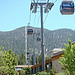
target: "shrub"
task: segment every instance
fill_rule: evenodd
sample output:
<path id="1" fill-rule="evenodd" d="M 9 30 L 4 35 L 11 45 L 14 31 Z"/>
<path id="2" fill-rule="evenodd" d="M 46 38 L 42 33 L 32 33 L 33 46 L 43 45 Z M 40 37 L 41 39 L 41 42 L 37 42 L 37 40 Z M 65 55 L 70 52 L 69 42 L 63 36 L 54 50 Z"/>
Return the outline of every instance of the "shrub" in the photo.
<path id="1" fill-rule="evenodd" d="M 42 71 L 44 72 L 39 72 L 35 75 L 51 75 L 49 73 Z"/>
<path id="2" fill-rule="evenodd" d="M 55 74 L 58 75 L 70 75 L 70 72 L 69 71 L 65 71 L 65 72 L 62 73 L 62 72 Z M 73 75 L 75 75 L 75 72 L 73 72 Z"/>
<path id="3" fill-rule="evenodd" d="M 69 71 L 70 75 L 75 75 L 73 74 L 75 71 L 75 45 L 72 45 L 70 39 L 69 42 L 67 45 L 65 43 L 65 47 L 67 48 L 63 49 L 64 53 L 65 54 L 61 57 L 59 63 L 60 61 L 60 65 L 61 63 L 63 67 L 61 68 L 64 70 Z"/>
<path id="4" fill-rule="evenodd" d="M 50 75 L 54 75 L 58 72 L 56 70 L 52 69 L 50 69 Z"/>
<path id="5" fill-rule="evenodd" d="M 29 66 L 25 68 L 23 68 L 23 72 L 24 70 L 25 75 L 30 75 L 31 70 Z"/>
<path id="6" fill-rule="evenodd" d="M 24 70 L 20 70 L 22 71 L 19 71 L 19 75 L 25 75 L 25 71 Z"/>

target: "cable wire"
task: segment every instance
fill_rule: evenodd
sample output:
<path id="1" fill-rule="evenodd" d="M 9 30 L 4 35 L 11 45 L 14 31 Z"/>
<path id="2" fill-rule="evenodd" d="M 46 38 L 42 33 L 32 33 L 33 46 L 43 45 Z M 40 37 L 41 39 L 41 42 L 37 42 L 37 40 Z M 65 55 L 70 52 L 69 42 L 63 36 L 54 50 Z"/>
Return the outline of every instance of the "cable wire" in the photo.
<path id="1" fill-rule="evenodd" d="M 36 14 L 35 12 L 35 14 L 33 26 L 35 26 Z M 37 4 L 38 2 L 38 0 L 37 0 Z"/>
<path id="2" fill-rule="evenodd" d="M 30 25 L 31 19 L 31 12 L 30 10 L 29 20 L 28 27 Z"/>
<path id="3" fill-rule="evenodd" d="M 48 16 L 48 12 L 43 23 L 44 24 Z M 58 0 L 56 0 L 52 3 L 54 3 Z M 49 1 L 49 0 L 46 2 L 48 3 Z"/>
<path id="4" fill-rule="evenodd" d="M 35 26 L 36 14 L 35 14 L 33 26 Z"/>
<path id="5" fill-rule="evenodd" d="M 47 18 L 49 13 L 48 12 L 44 20 L 43 24 L 44 24 Z"/>
<path id="6" fill-rule="evenodd" d="M 30 25 L 31 19 L 31 12 L 30 10 L 29 18 L 28 27 Z M 31 4 L 32 2 L 32 0 L 31 0 Z"/>
<path id="7" fill-rule="evenodd" d="M 58 1 L 56 0 L 55 0 L 54 3 Z"/>
<path id="8" fill-rule="evenodd" d="M 35 0 L 33 0 L 34 2 L 35 4 Z"/>
<path id="9" fill-rule="evenodd" d="M 37 27 L 39 22 L 40 16 L 39 14 L 37 21 Z"/>
<path id="10" fill-rule="evenodd" d="M 47 12 L 47 16 L 46 16 L 44 21 L 43 24 L 44 24 L 47 18 L 48 14 Z M 47 2 L 48 5 L 49 0 Z"/>

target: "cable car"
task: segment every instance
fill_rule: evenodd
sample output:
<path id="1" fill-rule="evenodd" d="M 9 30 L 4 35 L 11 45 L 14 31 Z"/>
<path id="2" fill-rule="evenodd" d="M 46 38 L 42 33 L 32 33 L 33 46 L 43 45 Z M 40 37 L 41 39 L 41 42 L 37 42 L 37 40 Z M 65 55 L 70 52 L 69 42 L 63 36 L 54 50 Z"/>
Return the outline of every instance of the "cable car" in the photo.
<path id="1" fill-rule="evenodd" d="M 62 2 L 60 6 L 60 11 L 62 15 L 70 15 L 74 13 L 74 2 L 72 1 L 62 1 Z"/>
<path id="2" fill-rule="evenodd" d="M 41 41 L 41 38 L 37 37 L 37 41 Z"/>
<path id="3" fill-rule="evenodd" d="M 27 32 L 28 35 L 32 35 L 33 33 L 33 29 L 28 29 Z"/>
<path id="4" fill-rule="evenodd" d="M 27 50 L 27 54 L 30 54 L 29 50 L 28 52 Z"/>
<path id="5" fill-rule="evenodd" d="M 27 61 L 29 58 L 30 57 L 27 57 Z"/>

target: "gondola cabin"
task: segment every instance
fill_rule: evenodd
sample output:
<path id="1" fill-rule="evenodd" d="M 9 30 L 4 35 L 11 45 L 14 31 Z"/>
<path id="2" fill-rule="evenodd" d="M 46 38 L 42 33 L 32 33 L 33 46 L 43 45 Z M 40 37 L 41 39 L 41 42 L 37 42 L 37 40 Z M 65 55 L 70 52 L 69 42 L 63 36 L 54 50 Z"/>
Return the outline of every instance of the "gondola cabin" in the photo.
<path id="1" fill-rule="evenodd" d="M 30 57 L 27 57 L 27 61 L 29 58 Z"/>
<path id="2" fill-rule="evenodd" d="M 32 35 L 33 33 L 33 29 L 28 29 L 27 32 L 28 35 Z"/>
<path id="3" fill-rule="evenodd" d="M 37 41 L 41 41 L 41 38 L 37 37 Z"/>
<path id="4" fill-rule="evenodd" d="M 28 52 L 27 50 L 27 54 L 30 54 L 29 50 Z"/>
<path id="5" fill-rule="evenodd" d="M 60 6 L 60 11 L 62 15 L 70 15 L 74 13 L 74 2 L 72 1 L 62 1 L 62 2 Z"/>

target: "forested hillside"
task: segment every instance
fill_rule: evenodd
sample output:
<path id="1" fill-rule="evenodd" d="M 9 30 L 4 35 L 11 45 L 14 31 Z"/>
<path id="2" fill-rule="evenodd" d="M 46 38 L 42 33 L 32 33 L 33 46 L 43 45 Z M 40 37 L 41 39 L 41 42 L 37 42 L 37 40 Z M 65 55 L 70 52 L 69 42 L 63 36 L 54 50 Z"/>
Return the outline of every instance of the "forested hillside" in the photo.
<path id="1" fill-rule="evenodd" d="M 14 53 L 22 54 L 20 53 L 24 52 L 25 48 L 25 27 L 21 27 L 21 28 L 16 29 L 12 31 L 4 32 L 0 32 L 0 47 L 3 46 L 5 50 L 12 49 L 12 51 L 16 52 Z M 45 51 L 47 49 L 48 50 L 47 53 L 50 53 L 48 52 L 54 48 L 64 48 L 64 43 L 68 43 L 68 38 L 70 38 L 72 42 L 75 41 L 75 31 L 70 29 L 61 29 L 52 31 L 50 30 L 44 29 L 44 39 Z M 39 53 L 41 48 L 40 49 L 41 45 L 41 42 L 37 42 L 37 37 L 35 33 L 34 41 L 35 41 L 35 45 L 33 45 L 33 35 L 29 36 L 28 34 L 27 38 L 28 36 L 27 42 L 28 40 L 28 49 L 31 53 L 32 55 L 33 51 L 33 46 L 35 46 L 36 53 Z M 34 28 L 36 34 L 38 32 L 40 32 L 40 28 Z"/>

